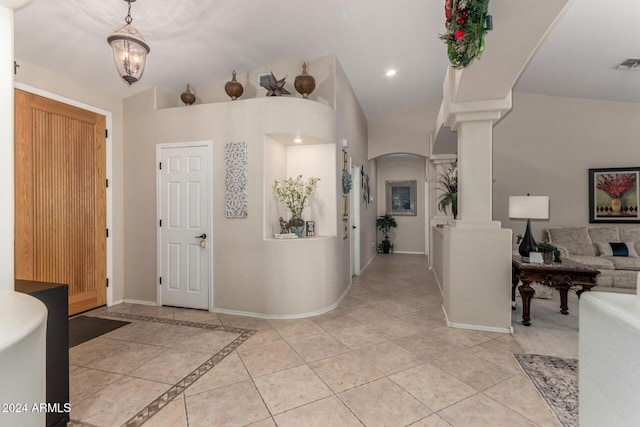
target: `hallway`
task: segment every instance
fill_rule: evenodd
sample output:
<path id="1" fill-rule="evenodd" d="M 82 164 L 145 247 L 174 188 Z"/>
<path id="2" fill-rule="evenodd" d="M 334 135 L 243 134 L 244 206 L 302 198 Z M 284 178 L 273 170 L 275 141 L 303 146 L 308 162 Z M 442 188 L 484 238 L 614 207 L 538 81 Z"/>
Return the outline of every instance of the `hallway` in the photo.
<path id="1" fill-rule="evenodd" d="M 337 308 L 317 317 L 289 320 L 268 320 L 193 310 L 125 304 L 97 310 L 88 315 L 108 316 L 133 323 L 70 349 L 72 425 L 113 425 L 178 426 L 244 425 L 263 426 L 500 426 L 555 426 L 559 425 L 511 354 L 524 352 L 510 335 L 447 328 L 442 315 L 440 290 L 428 269 L 425 255 L 377 255 L 359 277 L 354 278 L 350 291 Z"/>

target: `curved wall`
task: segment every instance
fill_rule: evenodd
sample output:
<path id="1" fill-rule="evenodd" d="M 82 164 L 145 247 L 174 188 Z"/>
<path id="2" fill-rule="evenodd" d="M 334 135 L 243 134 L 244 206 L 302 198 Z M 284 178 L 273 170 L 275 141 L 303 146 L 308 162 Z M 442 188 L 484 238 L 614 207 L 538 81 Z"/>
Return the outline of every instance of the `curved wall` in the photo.
<path id="1" fill-rule="evenodd" d="M 214 311 L 236 312 L 275 317 L 310 315 L 332 308 L 350 284 L 342 282 L 337 272 L 336 235 L 337 225 L 329 226 L 326 236 L 290 241 L 273 240 L 264 237 L 271 234 L 265 228 L 265 197 L 272 197 L 272 181 L 265 173 L 265 139 L 271 135 L 287 135 L 331 142 L 335 140 L 335 112 L 331 107 L 314 101 L 290 97 L 260 98 L 154 110 L 155 92 L 148 91 L 125 100 L 125 115 L 130 131 L 126 136 L 125 209 L 128 213 L 125 225 L 127 258 L 138 260 L 127 268 L 127 300 L 156 301 L 157 278 L 156 257 L 156 241 L 155 206 L 155 150 L 158 143 L 211 140 L 213 161 L 213 241 Z M 225 170 L 224 153 L 225 142 L 248 142 L 248 217 L 244 219 L 229 219 L 224 217 Z M 326 218 L 335 218 L 338 194 L 325 194 Z M 326 180 L 336 179 L 337 159 L 321 166 Z M 334 180 L 328 188 L 337 188 Z"/>
<path id="2" fill-rule="evenodd" d="M 35 298 L 25 294 L 10 291 L 0 293 L 0 379 L 0 403 L 9 405 L 14 404 L 22 405 L 18 409 L 9 407 L 0 416 L 0 424 L 10 426 L 34 426 L 45 425 L 46 413 L 32 410 L 34 404 L 38 405 L 42 402 L 46 402 L 45 393 L 45 347 L 47 310 L 43 303 Z"/>

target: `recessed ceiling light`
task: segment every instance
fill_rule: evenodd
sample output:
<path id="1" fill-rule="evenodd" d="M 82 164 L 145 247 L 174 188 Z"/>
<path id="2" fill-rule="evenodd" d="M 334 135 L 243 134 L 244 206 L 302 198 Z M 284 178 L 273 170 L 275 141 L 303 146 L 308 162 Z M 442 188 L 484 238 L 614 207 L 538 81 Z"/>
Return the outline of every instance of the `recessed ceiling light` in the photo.
<path id="1" fill-rule="evenodd" d="M 394 69 L 389 69 L 386 73 L 386 75 L 387 77 L 391 77 L 395 75 L 396 75 L 396 70 Z"/>
<path id="2" fill-rule="evenodd" d="M 303 140 L 299 137 L 296 137 L 294 140 L 295 143 L 301 143 L 302 141 Z"/>

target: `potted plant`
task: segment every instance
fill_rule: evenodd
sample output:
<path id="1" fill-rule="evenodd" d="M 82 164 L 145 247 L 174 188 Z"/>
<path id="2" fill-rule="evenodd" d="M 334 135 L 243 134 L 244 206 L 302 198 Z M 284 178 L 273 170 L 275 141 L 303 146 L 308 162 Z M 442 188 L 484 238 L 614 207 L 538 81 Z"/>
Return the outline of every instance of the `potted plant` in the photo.
<path id="1" fill-rule="evenodd" d="M 542 242 L 537 244 L 538 248 L 538 251 L 542 253 L 543 257 L 543 260 L 545 264 L 553 264 L 554 252 L 556 250 L 555 246 L 547 242 Z"/>
<path id="2" fill-rule="evenodd" d="M 291 178 L 281 181 L 275 180 L 274 187 L 278 199 L 290 212 L 291 216 L 289 220 L 289 227 L 299 238 L 304 230 L 305 222 L 302 218 L 302 212 L 309 202 L 309 198 L 314 191 L 320 178 L 310 178 L 305 182 L 302 178 L 302 174 L 295 178 Z"/>
<path id="3" fill-rule="evenodd" d="M 382 231 L 384 236 L 384 240 L 378 245 L 378 250 L 386 254 L 388 254 L 392 246 L 389 240 L 389 232 L 391 228 L 397 228 L 397 223 L 394 217 L 388 214 L 377 217 L 376 224 L 378 230 Z"/>
<path id="4" fill-rule="evenodd" d="M 455 220 L 457 217 L 458 207 L 457 192 L 458 188 L 457 175 L 457 164 L 453 163 L 450 167 L 445 167 L 438 180 L 438 188 L 441 192 L 437 206 L 438 210 L 447 214 L 447 207 L 451 206 L 453 217 Z"/>

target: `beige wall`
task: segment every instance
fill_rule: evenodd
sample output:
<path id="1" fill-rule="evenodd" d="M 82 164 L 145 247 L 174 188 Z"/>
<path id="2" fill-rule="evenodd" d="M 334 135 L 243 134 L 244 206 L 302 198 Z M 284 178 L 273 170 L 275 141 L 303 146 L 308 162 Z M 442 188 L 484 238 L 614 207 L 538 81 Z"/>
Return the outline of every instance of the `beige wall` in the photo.
<path id="1" fill-rule="evenodd" d="M 369 121 L 368 132 L 369 137 L 368 158 L 372 159 L 385 154 L 398 153 L 410 153 L 425 156 L 429 156 L 429 137 L 433 131 L 439 107 L 439 103 L 404 110 L 373 118 Z"/>
<path id="2" fill-rule="evenodd" d="M 124 254 L 124 211 L 123 188 L 123 108 L 121 99 L 100 91 L 92 87 L 84 86 L 69 78 L 32 65 L 17 58 L 19 65 L 18 73 L 15 78 L 15 82 L 43 91 L 109 112 L 112 116 L 112 126 L 109 130 L 112 140 L 112 173 L 109 177 L 111 185 L 112 197 L 112 233 L 113 257 L 112 261 L 113 275 L 110 279 L 113 289 L 113 301 L 117 302 L 123 300 L 125 287 L 124 276 L 125 261 Z"/>
<path id="3" fill-rule="evenodd" d="M 265 169 L 265 157 L 273 156 L 275 142 L 268 138 L 265 145 L 265 135 L 295 135 L 296 128 L 304 136 L 329 140 L 334 132 L 333 110 L 321 104 L 296 98 L 255 99 L 154 110 L 154 89 L 125 100 L 126 122 L 125 225 L 130 232 L 126 236 L 126 257 L 137 261 L 126 264 L 126 300 L 156 302 L 158 287 L 156 253 L 156 144 L 162 143 L 210 140 L 213 144 L 213 228 L 212 233 L 214 285 L 214 305 L 216 309 L 238 311 L 249 313 L 294 315 L 323 309 L 336 301 L 349 283 L 336 276 L 336 257 L 326 256 L 327 248 L 335 245 L 336 238 L 302 239 L 298 241 L 274 241 L 265 228 L 265 200 L 273 191 L 271 178 L 278 171 Z M 231 141 L 245 141 L 248 145 L 248 216 L 245 220 L 224 218 L 224 144 Z M 335 174 L 336 165 L 330 163 L 324 166 Z M 314 268 L 324 274 L 307 275 Z M 283 165 L 282 158 L 276 163 Z M 324 279 L 323 286 L 317 284 Z"/>
<path id="4" fill-rule="evenodd" d="M 165 107 L 171 103 L 171 95 L 163 91 L 148 91 L 125 100 L 126 122 L 125 224 L 132 232 L 126 236 L 126 259 L 136 259 L 136 263 L 128 263 L 126 270 L 126 299 L 137 301 L 156 301 L 157 294 L 155 183 L 155 147 L 156 143 L 201 140 L 213 140 L 214 176 L 213 201 L 220 200 L 224 191 L 223 145 L 228 141 L 246 141 L 249 145 L 249 217 L 245 220 L 228 220 L 222 216 L 222 209 L 214 208 L 214 304 L 217 309 L 270 314 L 277 305 L 297 303 L 299 311 L 308 312 L 326 307 L 337 300 L 349 283 L 349 241 L 341 239 L 341 219 L 337 207 L 341 192 L 337 166 L 342 157 L 336 140 L 349 139 L 349 151 L 355 162 L 366 162 L 366 119 L 341 68 L 336 61 L 336 110 L 294 96 L 268 99 L 251 99 L 154 110 L 156 104 Z M 325 176 L 319 191 L 322 212 L 309 212 L 320 217 L 317 231 L 330 237 L 294 242 L 275 241 L 268 238 L 274 223 L 263 215 L 273 213 L 274 207 L 267 202 L 272 191 L 272 181 L 291 154 L 302 165 L 304 158 L 303 147 L 284 149 L 276 139 L 288 134 L 293 135 L 297 132 L 332 143 L 312 148 L 326 154 L 327 147 L 334 151 L 334 161 L 324 166 L 335 176 Z M 302 273 L 296 278 L 281 274 L 290 267 L 277 265 L 283 260 L 301 266 L 312 259 L 316 274 L 310 276 Z M 372 209 L 364 213 L 369 223 L 368 234 L 375 233 Z M 375 253 L 370 249 L 362 254 L 364 259 L 369 260 Z M 269 291 L 269 285 L 256 288 L 256 283 L 263 283 L 279 284 Z M 334 190 L 334 200 L 327 200 L 323 194 L 330 191 Z M 332 215 L 332 220 L 321 220 L 326 213 Z M 312 170 L 309 176 L 319 174 L 319 170 Z M 305 303 L 310 299 L 315 300 L 314 304 Z M 329 286 L 309 286 L 323 283 Z M 301 268 L 305 273 L 312 270 Z"/>
<path id="5" fill-rule="evenodd" d="M 368 160 L 368 122 L 348 80 L 338 60 L 336 60 L 336 85 L 335 89 L 336 97 L 336 132 L 337 150 L 336 154 L 340 173 L 342 169 L 342 141 L 346 138 L 348 146 L 346 150 L 352 161 L 353 166 L 365 166 L 365 170 L 369 173 L 372 187 L 375 187 L 375 169 Z M 375 238 L 375 220 L 376 212 L 373 203 L 366 207 L 361 199 L 360 204 L 360 265 L 365 266 L 376 253 L 375 248 L 371 243 Z M 347 262 L 341 265 L 341 277 L 350 278 L 350 240 L 352 236 L 347 239 L 338 242 L 337 252 L 339 257 Z M 340 208 L 337 213 L 338 236 L 342 236 L 342 213 Z M 342 192 L 341 175 L 336 184 L 336 192 L 341 198 Z"/>
<path id="6" fill-rule="evenodd" d="M 371 160 L 365 164 L 365 171 L 369 177 L 369 181 L 371 201 L 368 205 L 364 201 L 360 201 L 361 221 L 360 246 L 361 250 L 361 268 L 365 266 L 369 261 L 377 252 L 377 244 L 378 232 L 376 226 L 378 194 L 377 188 L 378 172 L 377 161 Z M 365 195 L 361 190 L 361 196 Z"/>
<path id="7" fill-rule="evenodd" d="M 394 250 L 401 251 L 425 253 L 425 217 L 424 206 L 426 171 L 425 159 L 429 154 L 429 138 L 434 128 L 440 104 L 436 103 L 419 107 L 411 108 L 389 114 L 376 117 L 369 121 L 368 128 L 369 141 L 368 150 L 368 158 L 377 160 L 377 177 L 375 205 L 377 214 L 382 215 L 386 212 L 385 199 L 385 180 L 417 179 L 418 184 L 417 192 L 419 204 L 417 217 L 396 217 L 399 227 L 393 231 L 391 236 L 395 235 Z M 418 155 L 415 157 L 388 157 L 384 155 L 405 153 Z M 379 233 L 375 236 L 377 241 L 382 240 Z M 412 159 L 406 162 L 401 159 Z"/>
<path id="8" fill-rule="evenodd" d="M 386 181 L 407 180 L 415 180 L 417 184 L 417 202 L 416 206 L 417 216 L 394 216 L 399 226 L 390 232 L 390 239 L 396 252 L 425 253 L 425 203 L 424 196 L 425 192 L 426 168 L 425 157 L 401 154 L 384 156 L 377 159 L 377 173 L 378 177 L 377 190 L 377 209 L 378 215 L 386 214 Z M 377 237 L 382 241 L 382 236 L 380 232 Z"/>
<path id="9" fill-rule="evenodd" d="M 514 238 L 519 233 L 524 234 L 526 220 L 509 220 L 508 215 L 508 197 L 515 195 L 548 195 L 550 199 L 550 219 L 531 221 L 535 239 L 542 238 L 543 230 L 551 227 L 588 224 L 588 168 L 640 166 L 640 152 L 638 148 L 638 136 L 640 132 L 640 104 L 516 93 L 513 98 L 513 110 L 494 127 L 493 176 L 493 218 L 502 222 L 503 227 L 513 229 Z"/>

